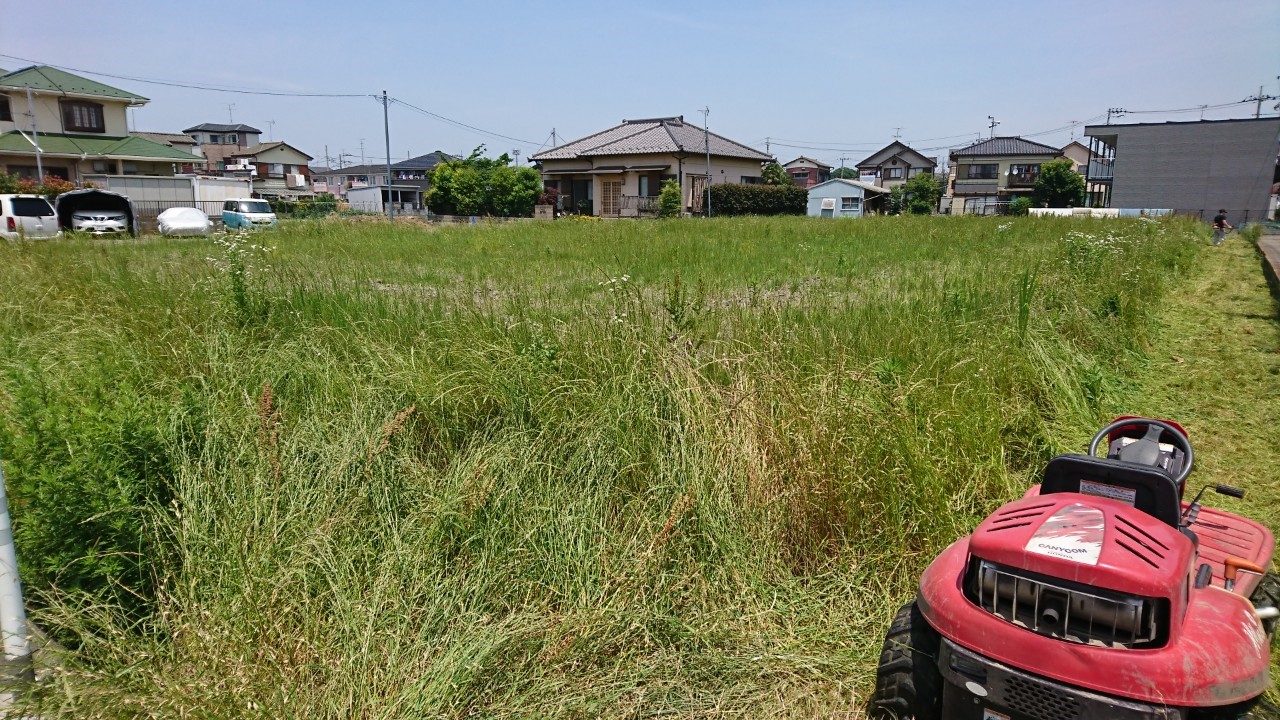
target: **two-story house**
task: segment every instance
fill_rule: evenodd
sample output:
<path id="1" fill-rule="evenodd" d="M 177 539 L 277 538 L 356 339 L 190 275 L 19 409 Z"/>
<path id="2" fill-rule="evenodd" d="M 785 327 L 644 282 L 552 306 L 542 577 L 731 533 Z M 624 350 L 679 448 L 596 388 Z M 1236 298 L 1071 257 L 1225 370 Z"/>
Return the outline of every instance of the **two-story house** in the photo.
<path id="1" fill-rule="evenodd" d="M 869 156 L 856 165 L 860 178 L 864 178 L 878 187 L 888 189 L 906 182 L 908 178 L 921 173 L 935 173 L 937 166 L 937 158 L 924 155 L 899 141 L 894 142 Z"/>
<path id="2" fill-rule="evenodd" d="M 832 166 L 804 156 L 801 156 L 783 165 L 785 171 L 799 187 L 808 188 L 827 181 L 831 179 Z"/>
<path id="3" fill-rule="evenodd" d="M 952 170 L 948 195 L 952 198 L 951 214 L 995 214 L 1013 198 L 1031 195 L 1042 164 L 1064 157 L 1062 151 L 1058 148 L 1015 137 L 994 137 L 954 151 L 950 155 Z"/>
<path id="4" fill-rule="evenodd" d="M 146 105 L 148 98 L 47 66 L 33 66 L 12 72 L 0 71 L 0 171 L 23 177 L 37 177 L 39 172 L 81 184 L 85 174 L 142 175 L 173 175 L 176 167 L 201 161 L 196 155 L 128 132 L 128 108 Z"/>
<path id="5" fill-rule="evenodd" d="M 683 116 L 624 121 L 620 124 L 533 155 L 530 159 L 539 163 L 545 186 L 560 191 L 560 201 L 564 209 L 605 217 L 629 217 L 655 212 L 661 183 L 674 179 L 681 188 L 683 208 L 695 214 L 703 210 L 708 183 L 760 183 L 762 163 L 774 160 L 769 155 L 684 121 Z M 708 175 L 708 145 L 710 158 Z"/>
<path id="6" fill-rule="evenodd" d="M 257 145 L 229 155 L 225 161 L 225 173 L 232 176 L 252 177 L 255 196 L 267 198 L 288 199 L 314 196 L 310 175 L 309 162 L 314 158 L 282 141 L 277 141 Z"/>
<path id="7" fill-rule="evenodd" d="M 224 170 L 227 158 L 242 151 L 260 144 L 261 130 L 244 124 L 227 124 L 205 123 L 182 130 L 192 138 L 207 162 L 207 170 L 212 172 Z"/>

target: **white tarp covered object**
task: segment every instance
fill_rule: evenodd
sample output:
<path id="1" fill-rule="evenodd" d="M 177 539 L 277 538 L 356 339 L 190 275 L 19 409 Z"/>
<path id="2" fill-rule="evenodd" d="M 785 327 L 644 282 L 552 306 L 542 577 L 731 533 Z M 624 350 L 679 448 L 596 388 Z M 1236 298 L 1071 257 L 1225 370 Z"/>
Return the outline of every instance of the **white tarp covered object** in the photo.
<path id="1" fill-rule="evenodd" d="M 210 233 L 211 223 L 207 215 L 199 209 L 184 207 L 174 207 L 161 212 L 157 218 L 158 227 L 161 234 L 168 236 L 189 236 L 206 235 Z"/>

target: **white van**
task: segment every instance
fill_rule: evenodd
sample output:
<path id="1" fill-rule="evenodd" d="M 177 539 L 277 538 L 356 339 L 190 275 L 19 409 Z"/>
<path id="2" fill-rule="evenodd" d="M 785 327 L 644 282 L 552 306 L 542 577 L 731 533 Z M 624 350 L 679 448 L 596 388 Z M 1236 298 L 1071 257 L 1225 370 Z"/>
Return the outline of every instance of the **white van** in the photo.
<path id="1" fill-rule="evenodd" d="M 0 194 L 0 237 L 12 240 L 22 237 L 31 238 L 49 238 L 62 236 L 55 210 L 43 196 L 31 194 Z"/>

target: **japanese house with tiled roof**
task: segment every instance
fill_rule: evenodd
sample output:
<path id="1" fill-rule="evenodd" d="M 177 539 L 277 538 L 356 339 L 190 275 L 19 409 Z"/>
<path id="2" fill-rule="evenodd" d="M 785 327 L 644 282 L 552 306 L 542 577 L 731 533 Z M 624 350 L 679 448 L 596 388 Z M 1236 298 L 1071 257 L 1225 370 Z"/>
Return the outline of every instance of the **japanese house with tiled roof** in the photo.
<path id="1" fill-rule="evenodd" d="M 908 178 L 921 173 L 935 173 L 937 166 L 937 158 L 924 155 L 901 142 L 897 140 L 867 157 L 856 165 L 859 176 L 879 187 L 888 189 L 905 183 Z"/>
<path id="2" fill-rule="evenodd" d="M 561 207 L 566 210 L 607 217 L 632 217 L 656 212 L 660 185 L 667 180 L 675 180 L 681 188 L 684 210 L 695 213 L 702 211 L 708 183 L 760 183 L 762 163 L 773 160 L 767 154 L 685 122 L 682 116 L 625 121 L 616 126 L 533 155 L 530 159 L 539 163 L 546 187 L 559 190 Z M 707 171 L 707 150 L 709 144 L 710 176 Z"/>
<path id="3" fill-rule="evenodd" d="M 282 141 L 274 141 L 253 146 L 231 154 L 225 160 L 225 173 L 232 176 L 246 175 L 252 177 L 255 197 L 274 199 L 293 199 L 313 196 L 309 164 L 313 157 Z"/>
<path id="4" fill-rule="evenodd" d="M 831 179 L 832 166 L 817 160 L 805 156 L 800 156 L 782 166 L 798 187 L 807 188 L 826 182 Z"/>
<path id="5" fill-rule="evenodd" d="M 1063 157 L 1062 149 L 1016 137 L 994 137 L 951 152 L 950 157 L 952 170 L 949 182 L 950 214 L 995 214 L 1015 197 L 1030 196 L 1042 165 Z"/>
<path id="6" fill-rule="evenodd" d="M 225 170 L 227 159 L 234 154 L 260 144 L 261 130 L 245 124 L 231 123 L 203 123 L 182 130 L 195 141 L 201 155 L 207 159 L 207 169 L 212 172 L 219 172 Z"/>
<path id="7" fill-rule="evenodd" d="M 175 171 L 203 159 L 193 154 L 139 134 L 130 134 L 127 125 L 127 108 L 146 105 L 147 98 L 48 66 L 34 66 L 0 74 L 0 171 L 24 177 L 35 177 L 41 164 L 45 174 L 80 183 L 86 174 L 145 175 L 173 175 Z"/>

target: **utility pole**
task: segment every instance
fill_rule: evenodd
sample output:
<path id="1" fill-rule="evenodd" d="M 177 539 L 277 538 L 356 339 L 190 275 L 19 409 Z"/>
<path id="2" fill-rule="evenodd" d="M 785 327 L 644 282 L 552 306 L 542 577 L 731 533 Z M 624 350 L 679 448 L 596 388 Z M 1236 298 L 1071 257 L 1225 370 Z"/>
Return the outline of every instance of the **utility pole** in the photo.
<path id="1" fill-rule="evenodd" d="M 993 138 L 994 136 L 994 128 L 1000 124 L 993 116 L 988 116 L 989 122 L 990 136 L 988 137 Z"/>
<path id="2" fill-rule="evenodd" d="M 360 146 L 362 162 L 361 164 L 363 165 L 367 164 L 365 155 L 364 146 L 364 138 L 360 138 Z M 384 108 L 384 116 L 385 114 L 385 106 Z"/>
<path id="3" fill-rule="evenodd" d="M 708 122 L 709 114 L 709 105 L 700 111 L 704 114 L 704 140 L 706 156 L 707 183 L 706 192 L 706 217 L 710 218 L 712 214 L 711 199 L 711 185 L 712 181 L 711 164 L 711 157 L 709 147 L 709 126 Z"/>
<path id="4" fill-rule="evenodd" d="M 553 127 L 551 133 L 551 142 L 553 147 L 557 146 L 558 141 L 557 138 L 556 128 Z"/>
<path id="5" fill-rule="evenodd" d="M 385 89 L 382 94 L 382 102 L 384 109 L 384 133 L 386 145 L 387 181 L 387 208 L 389 220 L 394 222 L 394 205 L 392 201 L 392 190 L 391 186 L 392 182 L 390 142 L 389 137 L 389 114 L 388 110 L 389 102 Z"/>
<path id="6" fill-rule="evenodd" d="M 0 469 L 0 632 L 3 636 L 2 641 L 7 674 L 12 678 L 34 679 L 28 626 L 18 568 L 2 467 Z M 4 694 L 12 696 L 12 691 L 7 689 Z"/>
<path id="7" fill-rule="evenodd" d="M 36 123 L 36 117 L 33 104 L 31 88 L 27 86 L 28 114 L 31 125 L 32 137 L 32 143 L 36 148 L 37 169 L 39 178 L 43 182 L 44 175 L 42 161 L 42 151 L 39 145 Z"/>
<path id="8" fill-rule="evenodd" d="M 234 123 L 233 118 L 232 111 L 235 105 L 234 103 L 227 104 L 228 112 L 229 123 Z"/>
<path id="9" fill-rule="evenodd" d="M 269 141 L 273 141 L 273 131 L 274 125 L 277 122 L 273 120 L 268 120 L 267 123 L 269 126 Z"/>
<path id="10" fill-rule="evenodd" d="M 1263 94 L 1263 86 L 1260 86 L 1257 94 L 1251 97 L 1245 98 L 1245 102 L 1252 101 L 1256 101 L 1255 114 L 1255 118 L 1260 118 L 1261 105 L 1264 100 L 1270 100 L 1277 99 L 1277 96 Z"/>
<path id="11" fill-rule="evenodd" d="M 1118 117 L 1128 112 L 1124 109 L 1114 107 L 1107 110 L 1107 118 L 1106 123 L 1108 126 L 1111 122 L 1111 119 L 1113 115 Z"/>
<path id="12" fill-rule="evenodd" d="M 766 137 L 766 154 L 771 156 L 771 146 L 770 148 L 771 141 L 771 137 Z"/>
<path id="13" fill-rule="evenodd" d="M 520 158 L 521 152 L 518 148 L 512 150 L 514 158 L 514 163 L 515 167 L 520 167 Z"/>

